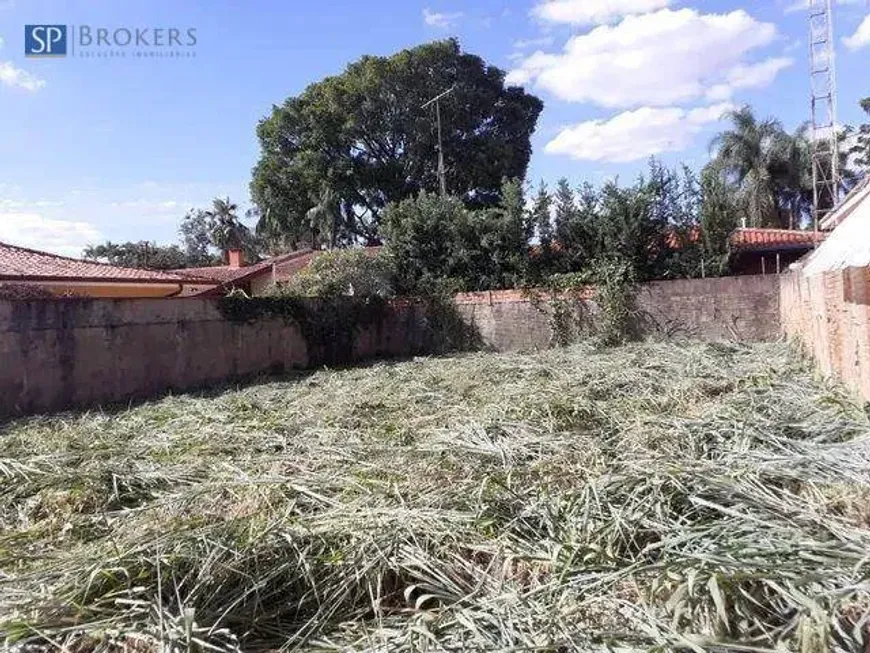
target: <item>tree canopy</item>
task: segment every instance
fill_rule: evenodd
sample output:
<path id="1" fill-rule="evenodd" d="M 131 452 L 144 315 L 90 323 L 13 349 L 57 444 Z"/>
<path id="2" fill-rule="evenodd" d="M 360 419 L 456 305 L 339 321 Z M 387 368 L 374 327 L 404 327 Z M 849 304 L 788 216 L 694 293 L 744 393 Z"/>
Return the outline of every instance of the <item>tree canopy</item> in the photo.
<path id="1" fill-rule="evenodd" d="M 727 114 L 732 126 L 718 135 L 710 145 L 716 154 L 709 168 L 718 172 L 732 189 L 736 205 L 751 227 L 799 228 L 811 220 L 813 207 L 813 187 L 812 138 L 808 124 L 803 124 L 792 134 L 787 133 L 780 122 L 772 118 L 760 119 L 748 105 Z M 844 145 L 849 132 L 848 129 L 838 132 L 839 147 L 840 197 L 849 191 L 857 180 L 857 173 L 849 167 L 849 148 Z M 821 208 L 830 208 L 836 201 L 829 193 L 820 195 Z M 819 147 L 831 147 L 826 143 L 819 142 Z"/>
<path id="2" fill-rule="evenodd" d="M 257 133 L 263 153 L 253 172 L 251 194 L 261 216 L 258 229 L 267 235 L 286 236 L 301 242 L 310 238 L 313 230 L 324 230 L 323 219 L 328 216 L 330 241 L 379 243 L 378 225 L 386 205 L 438 189 L 437 156 L 438 137 L 433 107 L 421 108 L 429 99 L 447 90 L 454 89 L 440 104 L 448 192 L 469 202 L 494 206 L 503 178 L 524 178 L 531 154 L 530 138 L 544 104 L 518 87 L 505 86 L 505 72 L 462 50 L 454 39 L 429 43 L 386 57 L 366 56 L 350 65 L 342 74 L 316 82 L 299 95 L 288 99 L 258 124 Z M 337 211 L 308 213 L 312 208 L 323 205 L 324 196 Z"/>
<path id="3" fill-rule="evenodd" d="M 83 252 L 84 258 L 104 262 L 121 267 L 161 270 L 176 269 L 187 267 L 189 262 L 184 251 L 176 245 L 162 246 L 146 241 L 119 243 L 107 242 L 97 245 L 88 245 Z"/>
<path id="4" fill-rule="evenodd" d="M 201 265 L 205 266 L 215 264 L 215 258 L 211 253 L 213 249 L 225 254 L 229 249 L 243 249 L 247 260 L 254 261 L 259 258 L 259 244 L 255 236 L 247 226 L 242 223 L 238 215 L 238 206 L 228 198 L 215 198 L 210 209 L 192 209 L 183 218 L 179 230 L 185 245 L 186 253 L 191 266 Z"/>

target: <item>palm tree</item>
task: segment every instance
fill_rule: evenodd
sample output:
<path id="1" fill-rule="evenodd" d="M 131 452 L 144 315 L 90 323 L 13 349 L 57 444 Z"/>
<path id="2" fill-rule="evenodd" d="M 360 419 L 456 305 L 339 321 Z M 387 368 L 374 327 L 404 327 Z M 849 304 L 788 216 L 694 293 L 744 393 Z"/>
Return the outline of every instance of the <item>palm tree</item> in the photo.
<path id="1" fill-rule="evenodd" d="M 217 198 L 213 200 L 212 208 L 205 213 L 212 223 L 211 228 L 211 233 L 214 245 L 224 251 L 243 248 L 247 229 L 240 221 L 237 213 L 239 207 L 228 198 Z"/>
<path id="2" fill-rule="evenodd" d="M 790 147 L 790 138 L 776 119 L 758 120 L 749 105 L 727 113 L 733 128 L 718 135 L 711 143 L 711 148 L 717 151 L 716 157 L 727 180 L 736 186 L 741 204 L 752 226 L 784 226 L 780 200 L 780 194 L 783 171 L 788 169 L 787 159 Z"/>
<path id="3" fill-rule="evenodd" d="M 758 120 L 749 106 L 728 113 L 733 127 L 713 140 L 710 147 L 717 150 L 715 161 L 727 181 L 736 186 L 738 203 L 752 226 L 774 226 L 795 229 L 812 216 L 814 196 L 813 187 L 812 138 L 807 124 L 802 125 L 791 135 L 784 131 L 780 123 L 774 119 Z M 840 180 L 839 197 L 845 195 L 856 182 L 859 176 L 854 170 L 849 169 L 849 148 L 845 146 L 848 131 L 840 131 L 838 135 Z M 836 199 L 822 196 L 819 202 L 824 206 L 830 206 Z"/>
<path id="4" fill-rule="evenodd" d="M 804 123 L 794 133 L 783 140 L 782 160 L 778 163 L 780 167 L 776 175 L 780 201 L 788 210 L 788 228 L 792 229 L 797 228 L 803 217 L 811 217 L 813 205 L 812 148 L 808 122 Z"/>
<path id="5" fill-rule="evenodd" d="M 814 198 L 813 185 L 813 143 L 809 124 L 804 122 L 788 140 L 783 163 L 784 167 L 779 176 L 780 195 L 783 204 L 788 207 L 792 216 L 798 219 L 802 217 L 812 219 Z M 858 180 L 859 175 L 850 165 L 850 151 L 847 141 L 851 131 L 847 128 L 837 132 L 838 152 L 839 186 L 836 198 L 832 198 L 829 193 L 822 193 L 819 198 L 821 209 L 828 209 L 848 193 Z M 827 138 L 819 142 L 823 163 L 830 155 L 830 142 Z M 829 166 L 823 164 L 825 168 L 823 172 L 826 176 L 830 174 Z"/>

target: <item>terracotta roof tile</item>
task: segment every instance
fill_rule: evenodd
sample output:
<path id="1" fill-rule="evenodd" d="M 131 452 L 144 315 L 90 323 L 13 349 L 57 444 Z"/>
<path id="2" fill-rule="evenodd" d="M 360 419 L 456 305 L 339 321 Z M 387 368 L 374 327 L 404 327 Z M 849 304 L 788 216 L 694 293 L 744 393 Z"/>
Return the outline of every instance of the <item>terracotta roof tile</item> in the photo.
<path id="1" fill-rule="evenodd" d="M 283 271 L 285 267 L 297 265 L 295 271 L 304 267 L 309 263 L 312 257 L 318 253 L 312 250 L 302 250 L 269 258 L 254 264 L 242 267 L 235 267 L 226 265 L 172 270 L 175 274 L 203 279 L 207 279 L 220 284 L 236 284 L 241 283 L 261 274 L 270 272 L 273 264 Z"/>
<path id="2" fill-rule="evenodd" d="M 180 275 L 170 271 L 160 271 L 121 267 L 97 262 L 71 258 L 12 245 L 0 242 L 0 279 L 5 280 L 31 281 L 46 280 L 93 281 L 152 283 L 175 283 L 195 280 L 187 275 Z"/>
<path id="3" fill-rule="evenodd" d="M 730 237 L 730 242 L 732 249 L 739 251 L 776 250 L 811 248 L 825 240 L 828 233 L 799 230 L 748 228 L 734 230 Z"/>

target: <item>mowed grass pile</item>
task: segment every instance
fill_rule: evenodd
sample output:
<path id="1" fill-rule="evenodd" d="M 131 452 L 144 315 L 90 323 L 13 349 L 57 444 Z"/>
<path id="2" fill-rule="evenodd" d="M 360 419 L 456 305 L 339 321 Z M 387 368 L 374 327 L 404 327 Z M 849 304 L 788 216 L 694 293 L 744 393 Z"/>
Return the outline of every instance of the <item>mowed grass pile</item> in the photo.
<path id="1" fill-rule="evenodd" d="M 7 423 L 0 438 L 0 630 L 8 640 L 33 647 L 109 651 L 273 649 L 407 651 L 723 650 L 866 651 L 870 613 L 870 447 L 867 415 L 843 390 L 814 381 L 811 371 L 784 345 L 641 344 L 598 353 L 582 346 L 527 355 L 476 354 L 316 373 L 207 396 L 176 396 L 111 414 L 71 414 Z"/>

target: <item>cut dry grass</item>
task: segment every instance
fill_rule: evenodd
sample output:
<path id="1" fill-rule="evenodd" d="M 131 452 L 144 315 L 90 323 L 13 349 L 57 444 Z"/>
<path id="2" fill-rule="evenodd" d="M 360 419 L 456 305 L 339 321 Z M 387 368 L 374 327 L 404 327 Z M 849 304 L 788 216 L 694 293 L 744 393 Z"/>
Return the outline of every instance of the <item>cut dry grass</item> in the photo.
<path id="1" fill-rule="evenodd" d="M 644 344 L 598 353 L 582 346 L 530 355 L 468 355 L 319 373 L 203 397 L 180 395 L 113 414 L 72 414 L 19 421 L 4 427 L 0 443 L 0 626 L 8 641 L 29 646 L 108 651 L 273 649 L 411 651 L 721 650 L 863 651 L 867 645 L 870 614 L 870 449 L 866 414 L 841 389 L 819 383 L 785 345 Z"/>

